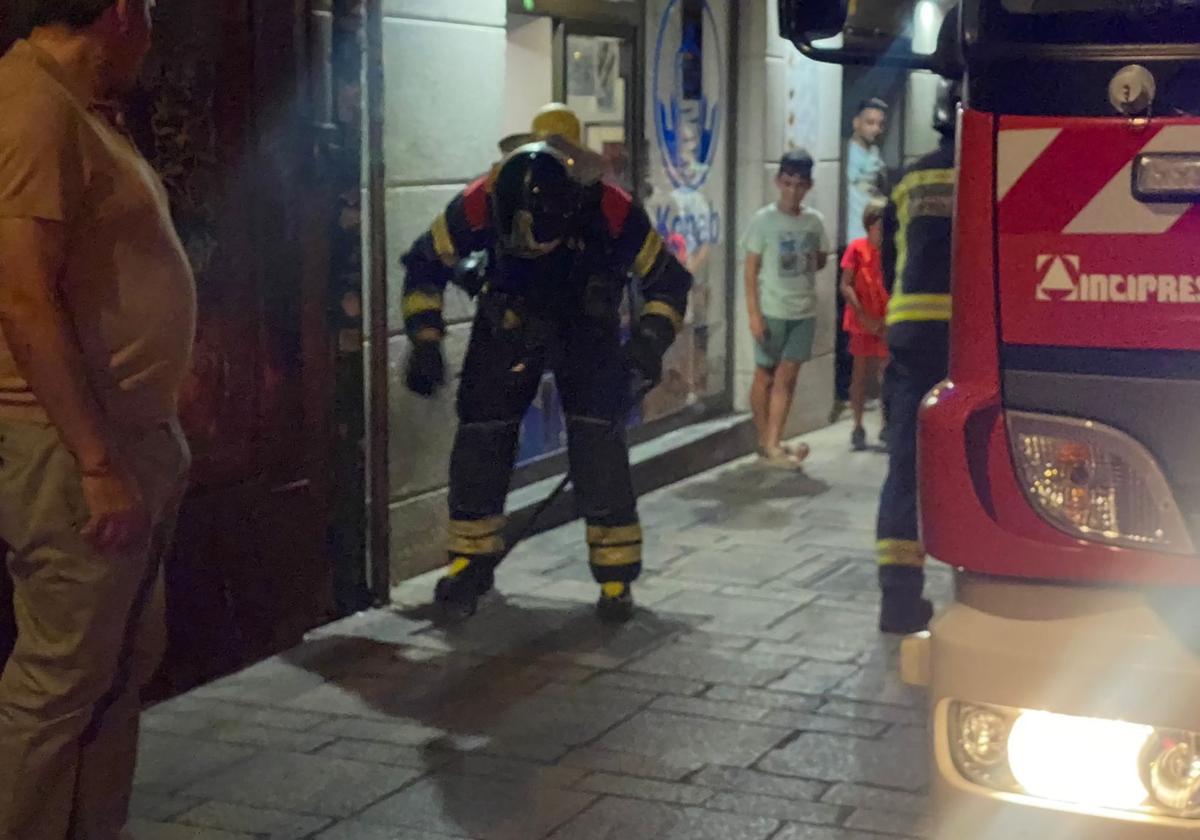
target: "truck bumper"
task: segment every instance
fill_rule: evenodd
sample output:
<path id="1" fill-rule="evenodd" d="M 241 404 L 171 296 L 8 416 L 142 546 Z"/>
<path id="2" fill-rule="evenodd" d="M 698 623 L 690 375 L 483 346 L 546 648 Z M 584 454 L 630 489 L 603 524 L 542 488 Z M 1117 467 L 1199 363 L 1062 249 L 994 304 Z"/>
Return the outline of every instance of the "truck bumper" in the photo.
<path id="1" fill-rule="evenodd" d="M 1200 821 L 1112 808 L 1108 802 L 1069 803 L 1027 794 L 997 791 L 970 781 L 957 769 L 952 752 L 951 712 L 954 701 L 1200 732 L 1200 615 L 1194 591 L 1155 592 L 1019 583 L 959 574 L 956 601 L 935 620 L 929 632 L 903 640 L 900 664 L 905 681 L 928 686 L 931 710 L 933 815 L 935 840 L 1008 840 L 1015 838 L 1102 840 L 1166 840 L 1170 838 L 1200 838 Z"/>

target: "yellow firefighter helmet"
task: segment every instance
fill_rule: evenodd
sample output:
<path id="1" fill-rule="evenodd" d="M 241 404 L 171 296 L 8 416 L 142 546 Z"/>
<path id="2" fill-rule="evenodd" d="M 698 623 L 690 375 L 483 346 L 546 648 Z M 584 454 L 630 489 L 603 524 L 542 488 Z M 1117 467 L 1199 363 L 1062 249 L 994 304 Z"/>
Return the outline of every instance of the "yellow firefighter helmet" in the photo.
<path id="1" fill-rule="evenodd" d="M 543 137 L 556 135 L 564 138 L 576 145 L 582 144 L 582 133 L 580 121 L 575 113 L 565 105 L 561 103 L 554 102 L 542 107 L 534 117 L 532 124 L 532 132 Z"/>

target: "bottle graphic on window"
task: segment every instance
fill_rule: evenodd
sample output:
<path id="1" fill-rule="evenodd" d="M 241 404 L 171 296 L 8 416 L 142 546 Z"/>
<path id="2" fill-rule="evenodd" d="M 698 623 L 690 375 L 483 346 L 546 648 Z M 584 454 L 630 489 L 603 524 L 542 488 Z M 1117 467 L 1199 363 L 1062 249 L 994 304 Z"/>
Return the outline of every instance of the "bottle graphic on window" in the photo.
<path id="1" fill-rule="evenodd" d="M 675 0 L 680 6 L 680 41 L 675 54 L 670 99 L 666 102 L 660 100 L 656 103 L 658 126 L 672 180 L 680 187 L 696 189 L 704 183 L 711 160 L 719 122 L 719 109 L 716 103 L 710 103 L 704 89 L 704 30 L 705 0 Z"/>

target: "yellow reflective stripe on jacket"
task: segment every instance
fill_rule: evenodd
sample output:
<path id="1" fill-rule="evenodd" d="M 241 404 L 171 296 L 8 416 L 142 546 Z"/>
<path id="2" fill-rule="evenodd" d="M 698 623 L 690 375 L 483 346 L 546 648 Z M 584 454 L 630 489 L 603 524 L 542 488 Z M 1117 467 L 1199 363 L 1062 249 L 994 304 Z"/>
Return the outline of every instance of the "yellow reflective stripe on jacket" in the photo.
<path id="1" fill-rule="evenodd" d="M 683 316 L 673 307 L 665 302 L 652 300 L 646 303 L 642 310 L 642 315 L 656 315 L 668 318 L 677 334 L 683 326 Z"/>
<path id="2" fill-rule="evenodd" d="M 410 318 L 423 313 L 432 311 L 441 312 L 443 305 L 443 299 L 441 294 L 420 290 L 414 290 L 403 296 L 402 301 L 402 318 L 406 321 Z"/>
<path id="3" fill-rule="evenodd" d="M 662 250 L 664 243 L 660 234 L 652 228 L 647 234 L 633 264 L 633 269 L 636 276 L 642 279 L 648 275 Z"/>
<path id="4" fill-rule="evenodd" d="M 444 212 L 439 214 L 430 227 L 430 231 L 436 252 L 443 263 L 449 267 L 453 267 L 459 262 L 459 255 L 449 230 Z"/>
<path id="5" fill-rule="evenodd" d="M 889 539 L 880 539 L 876 543 L 877 563 L 882 566 L 892 566 L 923 567 L 925 563 L 925 552 L 923 546 L 918 542 L 909 540 Z"/>
<path id="6" fill-rule="evenodd" d="M 903 322 L 932 321 L 949 321 L 951 314 L 951 298 L 949 294 L 924 293 L 906 294 L 902 292 L 890 298 L 886 316 L 886 323 L 890 325 Z"/>
<path id="7" fill-rule="evenodd" d="M 896 284 L 895 295 L 903 294 L 903 276 L 907 261 L 907 245 L 908 227 L 911 220 L 911 209 L 909 203 L 909 194 L 912 190 L 922 187 L 940 185 L 954 187 L 956 179 L 955 171 L 951 169 L 930 169 L 913 171 L 906 175 L 893 191 L 892 200 L 896 208 L 897 218 L 895 280 Z"/>

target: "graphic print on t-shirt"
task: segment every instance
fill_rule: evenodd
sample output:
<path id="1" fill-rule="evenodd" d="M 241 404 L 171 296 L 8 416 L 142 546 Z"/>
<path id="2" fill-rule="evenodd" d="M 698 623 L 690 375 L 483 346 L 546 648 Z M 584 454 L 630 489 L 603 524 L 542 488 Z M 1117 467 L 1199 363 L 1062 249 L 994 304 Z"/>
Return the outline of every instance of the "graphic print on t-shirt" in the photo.
<path id="1" fill-rule="evenodd" d="M 817 236 L 810 231 L 783 230 L 779 232 L 779 278 L 792 278 L 799 277 L 807 273 L 808 265 L 808 254 L 818 249 Z"/>
<path id="2" fill-rule="evenodd" d="M 790 231 L 781 231 L 779 243 L 779 277 L 798 277 L 801 273 L 800 239 L 797 233 Z"/>

